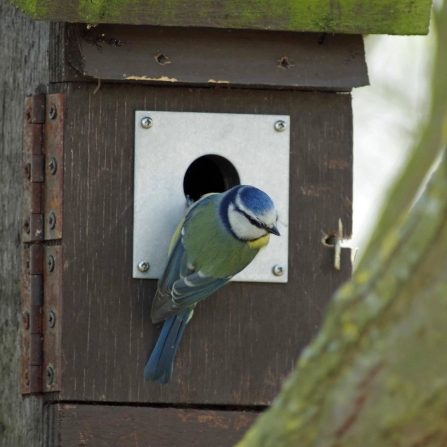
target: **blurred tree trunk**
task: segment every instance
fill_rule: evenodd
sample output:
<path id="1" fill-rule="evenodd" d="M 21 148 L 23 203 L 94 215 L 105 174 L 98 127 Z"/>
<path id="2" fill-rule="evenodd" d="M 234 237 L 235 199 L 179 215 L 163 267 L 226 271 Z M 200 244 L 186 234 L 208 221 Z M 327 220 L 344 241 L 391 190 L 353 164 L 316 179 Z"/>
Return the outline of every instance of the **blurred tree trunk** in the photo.
<path id="1" fill-rule="evenodd" d="M 328 310 L 325 322 L 318 336 L 303 352 L 294 371 L 271 408 L 259 418 L 237 447 L 354 446 L 358 447 L 435 446 L 447 445 L 447 159 L 445 154 L 417 204 L 410 210 L 418 191 L 447 142 L 447 0 L 433 15 L 438 34 L 433 80 L 431 115 L 401 177 L 393 189 L 368 248 L 352 280 L 336 293 Z"/>

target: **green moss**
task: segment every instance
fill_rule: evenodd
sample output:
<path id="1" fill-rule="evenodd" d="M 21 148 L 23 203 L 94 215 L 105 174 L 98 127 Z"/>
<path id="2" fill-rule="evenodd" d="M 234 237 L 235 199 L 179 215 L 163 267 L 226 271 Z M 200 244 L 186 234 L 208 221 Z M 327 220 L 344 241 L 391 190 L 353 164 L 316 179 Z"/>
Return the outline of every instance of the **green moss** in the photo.
<path id="1" fill-rule="evenodd" d="M 50 14 L 51 4 L 51 0 L 10 0 L 10 4 L 11 3 L 23 12 L 29 16 L 37 20 L 43 20 Z"/>
<path id="2" fill-rule="evenodd" d="M 218 1 L 204 0 L 82 0 L 9 0 L 33 18 L 49 20 L 64 20 L 64 13 L 70 21 L 101 23 L 145 24 L 175 26 L 200 26 L 228 28 L 249 28 L 298 31 L 352 33 L 423 34 L 427 33 L 430 16 L 431 0 L 251 0 L 222 0 Z M 78 17 L 73 16 L 77 11 Z"/>
<path id="3" fill-rule="evenodd" d="M 83 18 L 85 22 L 99 23 L 103 22 L 114 21 L 120 17 L 119 9 L 124 3 L 130 6 L 137 2 L 134 0 L 125 0 L 125 2 L 121 0 L 79 0 L 79 7 L 78 5 L 79 16 Z"/>

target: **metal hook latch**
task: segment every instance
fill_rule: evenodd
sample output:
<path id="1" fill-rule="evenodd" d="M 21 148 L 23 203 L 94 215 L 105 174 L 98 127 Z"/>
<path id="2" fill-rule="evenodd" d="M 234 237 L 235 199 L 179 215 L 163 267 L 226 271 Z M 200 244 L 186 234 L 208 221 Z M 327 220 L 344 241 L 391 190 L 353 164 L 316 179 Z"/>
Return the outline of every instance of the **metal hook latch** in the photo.
<path id="1" fill-rule="evenodd" d="M 324 234 L 322 241 L 323 245 L 330 248 L 334 248 L 334 261 L 333 266 L 335 270 L 340 270 L 341 260 L 341 249 L 346 247 L 342 247 L 342 242 L 350 239 L 345 237 L 343 233 L 343 225 L 341 219 L 339 219 L 338 224 L 338 232 L 331 234 Z"/>

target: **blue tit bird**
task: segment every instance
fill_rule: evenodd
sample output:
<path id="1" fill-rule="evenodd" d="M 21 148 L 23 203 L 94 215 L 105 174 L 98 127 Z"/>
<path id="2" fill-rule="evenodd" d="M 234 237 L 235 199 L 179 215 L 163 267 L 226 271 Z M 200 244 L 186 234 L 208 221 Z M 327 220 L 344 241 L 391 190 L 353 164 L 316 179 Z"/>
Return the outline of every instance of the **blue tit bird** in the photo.
<path id="1" fill-rule="evenodd" d="M 152 306 L 151 316 L 153 323 L 165 322 L 159 337 L 144 371 L 145 380 L 167 384 L 171 379 L 174 359 L 186 325 L 191 318 L 196 304 L 209 296 L 224 285 L 235 275 L 248 266 L 262 248 L 267 245 L 271 234 L 280 235 L 277 226 L 278 215 L 273 202 L 267 194 L 252 186 L 239 185 L 223 193 L 214 193 L 205 195 L 190 207 L 185 218 L 178 227 L 171 241 L 168 261 L 163 274 L 159 280 L 156 294 Z"/>

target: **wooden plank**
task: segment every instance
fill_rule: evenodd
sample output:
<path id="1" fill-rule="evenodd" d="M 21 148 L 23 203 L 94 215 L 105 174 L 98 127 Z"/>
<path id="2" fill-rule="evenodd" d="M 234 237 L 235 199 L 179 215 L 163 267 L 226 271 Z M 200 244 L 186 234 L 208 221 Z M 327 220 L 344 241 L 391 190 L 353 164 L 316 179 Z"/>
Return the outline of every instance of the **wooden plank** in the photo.
<path id="1" fill-rule="evenodd" d="M 26 93 L 33 93 L 35 88 L 48 82 L 48 63 L 47 59 L 49 31 L 48 23 L 34 22 L 11 6 L 4 0 L 0 0 L 0 58 L 1 62 L 0 77 L 0 230 L 0 369 L 1 373 L 0 398 L 0 445 L 5 446 L 20 446 L 39 447 L 43 445 L 43 423 L 44 413 L 41 396 L 20 396 L 20 384 L 27 379 L 20 376 L 20 362 L 21 358 L 20 339 L 27 320 L 22 323 L 20 288 L 21 265 L 24 248 L 21 239 L 23 191 L 23 176 L 22 157 L 24 117 L 24 101 Z"/>
<path id="2" fill-rule="evenodd" d="M 134 85 L 106 84 L 95 94 L 96 85 L 77 83 L 64 86 L 66 110 L 65 119 L 65 163 L 64 198 L 65 204 L 63 249 L 64 255 L 62 356 L 63 362 L 61 400 L 78 401 L 194 403 L 204 404 L 265 405 L 270 403 L 294 365 L 300 351 L 310 340 L 319 326 L 325 306 L 334 290 L 350 277 L 351 268 L 347 252 L 342 261 L 342 271 L 332 269 L 333 251 L 321 245 L 322 231 L 336 230 L 340 217 L 348 234 L 351 230 L 352 198 L 352 117 L 350 96 L 331 93 L 229 89 L 158 88 Z M 291 183 L 289 284 L 232 283 L 198 306 L 184 336 L 176 359 L 173 382 L 167 387 L 143 381 L 143 369 L 160 330 L 149 321 L 150 308 L 156 285 L 154 280 L 132 280 L 133 177 L 134 111 L 151 109 L 196 112 L 287 114 L 291 116 Z"/>
<path id="3" fill-rule="evenodd" d="M 60 78 L 56 81 L 74 80 L 81 75 L 103 80 L 154 82 L 180 84 L 255 86 L 345 91 L 368 84 L 368 79 L 362 35 L 324 35 L 320 34 L 234 30 L 169 28 L 146 26 L 102 25 L 90 28 L 83 24 L 67 24 L 63 58 L 60 63 L 76 68 L 79 73 Z M 65 70 L 66 75 L 70 75 L 70 70 Z"/>
<path id="4" fill-rule="evenodd" d="M 220 411 L 185 409 L 119 406 L 66 404 L 56 406 L 58 413 L 58 429 L 59 447 L 76 447 L 80 446 L 91 447 L 101 446 L 108 447 L 116 446 L 123 447 L 145 446 L 220 447 L 231 447 L 240 439 L 259 414 L 255 412 L 231 411 Z"/>
<path id="5" fill-rule="evenodd" d="M 32 17 L 38 20 L 62 21 L 69 22 L 139 24 L 169 26 L 206 27 L 316 32 L 363 34 L 427 34 L 430 17 L 431 0 L 308 0 L 282 2 L 263 0 L 194 0 L 174 0 L 167 2 L 163 0 L 123 0 L 111 2 L 103 0 L 98 1 L 70 0 L 9 0 L 15 5 Z"/>

